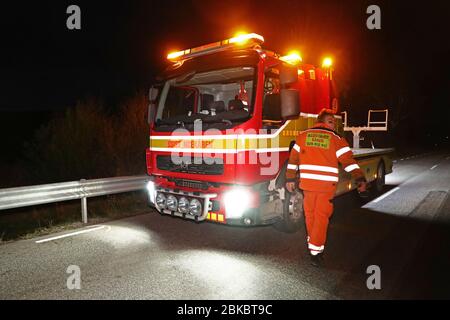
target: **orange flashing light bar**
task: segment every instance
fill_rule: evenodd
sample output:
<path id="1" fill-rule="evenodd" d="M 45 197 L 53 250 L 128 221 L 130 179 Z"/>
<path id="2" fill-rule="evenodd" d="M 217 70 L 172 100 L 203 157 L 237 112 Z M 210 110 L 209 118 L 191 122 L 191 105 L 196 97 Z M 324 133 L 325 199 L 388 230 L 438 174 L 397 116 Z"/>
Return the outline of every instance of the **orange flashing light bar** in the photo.
<path id="1" fill-rule="evenodd" d="M 236 36 L 228 40 L 229 43 L 232 44 L 236 43 L 241 44 L 243 44 L 250 40 L 257 41 L 261 43 L 263 43 L 264 42 L 264 38 L 262 36 L 255 33 L 245 34 L 244 32 L 243 34 L 239 34 Z"/>
<path id="2" fill-rule="evenodd" d="M 264 42 L 264 38 L 260 35 L 253 33 L 248 34 L 239 34 L 232 38 L 189 49 L 168 53 L 167 59 L 173 62 L 176 62 L 180 60 L 190 58 L 195 56 L 224 50 L 233 46 L 237 46 L 261 44 Z"/>
<path id="3" fill-rule="evenodd" d="M 211 212 L 209 212 L 207 216 L 207 220 L 208 220 L 221 223 L 225 223 L 225 216 L 222 214 Z"/>

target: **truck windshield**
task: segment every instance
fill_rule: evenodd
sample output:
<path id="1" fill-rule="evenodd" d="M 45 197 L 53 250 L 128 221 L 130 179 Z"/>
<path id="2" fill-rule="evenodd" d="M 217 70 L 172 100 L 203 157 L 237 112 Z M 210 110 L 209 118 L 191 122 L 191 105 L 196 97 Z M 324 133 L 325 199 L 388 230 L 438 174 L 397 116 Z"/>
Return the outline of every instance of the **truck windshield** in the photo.
<path id="1" fill-rule="evenodd" d="M 255 77 L 255 67 L 243 66 L 197 73 L 191 72 L 177 78 L 166 81 L 163 87 L 158 104 L 156 119 L 156 127 L 166 130 L 170 127 L 177 128 L 181 126 L 189 129 L 195 121 L 200 121 L 209 128 L 223 129 L 232 127 L 249 119 L 253 110 L 253 102 L 256 82 Z"/>

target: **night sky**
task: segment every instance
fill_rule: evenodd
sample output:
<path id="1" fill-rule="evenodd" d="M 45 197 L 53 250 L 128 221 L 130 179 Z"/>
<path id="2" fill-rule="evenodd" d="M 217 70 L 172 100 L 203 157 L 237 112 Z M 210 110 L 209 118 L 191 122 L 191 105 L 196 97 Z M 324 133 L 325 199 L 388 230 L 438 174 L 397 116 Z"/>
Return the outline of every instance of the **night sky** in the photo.
<path id="1" fill-rule="evenodd" d="M 147 89 L 155 75 L 166 65 L 165 57 L 168 51 L 187 48 L 231 37 L 239 30 L 259 33 L 266 38 L 265 47 L 284 54 L 291 49 L 299 49 L 305 62 L 317 64 L 328 54 L 334 56 L 336 76 L 345 94 L 342 98 L 343 105 L 357 116 L 366 112 L 369 107 L 379 108 L 387 106 L 408 116 L 401 121 L 409 123 L 403 130 L 419 129 L 439 136 L 448 134 L 447 120 L 450 116 L 450 44 L 449 37 L 450 5 L 448 1 L 421 1 L 412 3 L 408 1 L 194 1 L 58 1 L 15 2 L 1 7 L 0 29 L 1 34 L 0 117 L 7 111 L 19 111 L 23 112 L 57 110 L 75 105 L 76 101 L 88 97 L 98 97 L 112 106 L 139 90 Z M 80 5 L 82 12 L 82 31 L 71 31 L 66 28 L 66 8 L 71 4 Z M 373 31 L 366 29 L 366 8 L 371 4 L 380 5 L 382 15 L 382 29 Z"/>

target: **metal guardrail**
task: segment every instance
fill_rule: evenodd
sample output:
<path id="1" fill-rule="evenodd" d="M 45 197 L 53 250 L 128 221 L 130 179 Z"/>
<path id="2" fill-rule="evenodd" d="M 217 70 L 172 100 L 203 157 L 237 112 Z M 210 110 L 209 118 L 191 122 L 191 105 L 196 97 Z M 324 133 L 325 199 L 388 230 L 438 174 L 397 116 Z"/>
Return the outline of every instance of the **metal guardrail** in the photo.
<path id="1" fill-rule="evenodd" d="M 145 174 L 144 176 L 138 176 L 120 177 L 89 180 L 84 180 L 68 182 L 50 184 L 20 187 L 4 189 L 0 189 L 0 210 L 10 209 L 52 203 L 80 199 L 81 203 L 82 219 L 83 223 L 87 223 L 87 198 L 113 194 L 122 193 L 144 189 L 149 179 Z"/>

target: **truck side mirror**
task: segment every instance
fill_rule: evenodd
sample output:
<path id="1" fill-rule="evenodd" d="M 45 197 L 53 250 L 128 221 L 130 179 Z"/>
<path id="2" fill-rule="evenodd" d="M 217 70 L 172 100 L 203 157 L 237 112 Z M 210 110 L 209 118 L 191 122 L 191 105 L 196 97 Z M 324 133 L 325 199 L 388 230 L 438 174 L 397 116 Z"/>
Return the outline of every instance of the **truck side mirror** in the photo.
<path id="1" fill-rule="evenodd" d="M 280 65 L 280 82 L 281 86 L 284 86 L 292 84 L 298 81 L 298 71 L 297 67 L 284 64 Z"/>
<path id="2" fill-rule="evenodd" d="M 157 88 L 153 87 L 152 86 L 149 90 L 149 101 L 151 102 L 155 102 L 158 96 L 159 90 Z"/>
<path id="3" fill-rule="evenodd" d="M 281 97 L 281 115 L 284 120 L 293 119 L 293 118 L 297 118 L 300 113 L 300 104 L 299 93 L 297 90 L 293 89 L 281 89 L 280 95 Z"/>
<path id="4" fill-rule="evenodd" d="M 156 114 L 156 104 L 154 102 L 150 102 L 148 108 L 148 112 L 147 117 L 148 115 L 147 121 L 150 126 L 153 122 Z"/>
<path id="5" fill-rule="evenodd" d="M 148 115 L 147 121 L 150 126 L 153 122 L 156 114 L 156 102 L 159 92 L 159 91 L 157 88 L 153 87 L 151 87 L 149 91 L 149 101 L 148 112 L 147 117 Z"/>
<path id="6" fill-rule="evenodd" d="M 300 107 L 299 92 L 294 89 L 289 89 L 288 86 L 298 81 L 298 71 L 297 67 L 288 65 L 283 63 L 280 67 L 280 84 L 282 89 L 280 90 L 281 102 L 281 115 L 284 120 L 290 119 L 298 117 L 300 111 Z"/>

